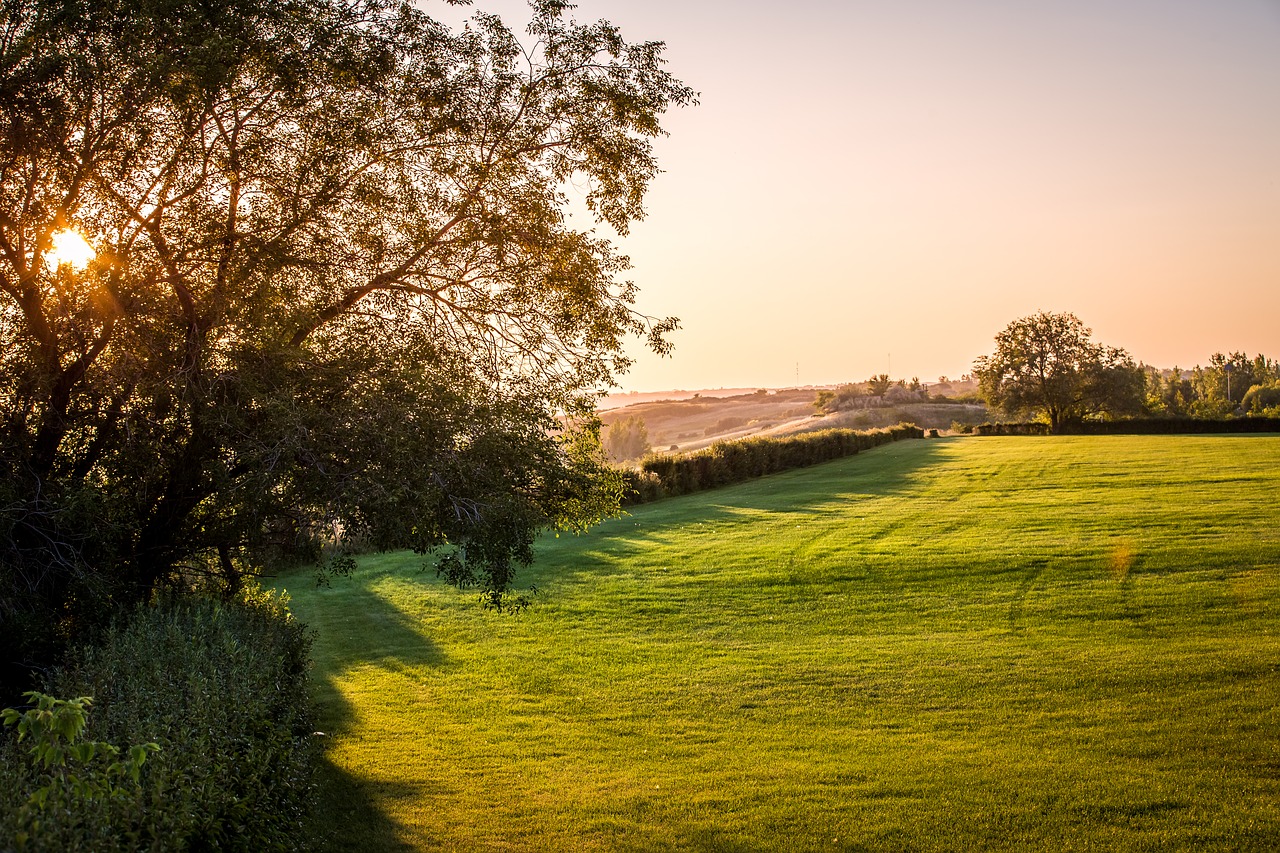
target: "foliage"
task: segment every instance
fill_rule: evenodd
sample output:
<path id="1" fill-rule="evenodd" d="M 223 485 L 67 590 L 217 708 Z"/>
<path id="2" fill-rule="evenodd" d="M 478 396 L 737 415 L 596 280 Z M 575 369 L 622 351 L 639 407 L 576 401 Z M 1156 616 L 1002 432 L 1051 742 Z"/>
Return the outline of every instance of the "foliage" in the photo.
<path id="1" fill-rule="evenodd" d="M 974 371 L 988 405 L 1014 416 L 1026 415 L 1043 416 L 1055 433 L 1066 424 L 1090 417 L 1115 417 L 1142 413 L 1145 396 L 1146 375 L 1124 350 L 1095 343 L 1088 328 L 1075 315 L 1040 313 L 1013 321 L 996 336 L 996 353 L 976 359 Z"/>
<path id="2" fill-rule="evenodd" d="M 948 439 L 899 442 L 856 457 L 645 506 L 578 537 L 544 537 L 528 579 L 550 589 L 527 619 L 476 614 L 469 595 L 422 577 L 412 554 L 369 555 L 346 589 L 316 589 L 298 572 L 295 611 L 317 629 L 316 676 L 329 762 L 317 814 L 333 851 L 389 849 L 636 851 L 980 851 L 1273 851 L 1280 832 L 1279 754 L 1280 540 L 1274 520 L 1280 436 L 1067 437 L 1042 439 Z"/>
<path id="3" fill-rule="evenodd" d="M 233 592 L 244 572 L 281 553 L 314 556 L 314 544 L 354 537 L 376 548 L 467 544 L 477 574 L 500 590 L 541 526 L 582 525 L 616 510 L 616 485 L 587 433 L 594 394 L 627 366 L 623 341 L 639 334 L 660 352 L 674 323 L 637 312 L 626 259 L 604 238 L 572 226 L 565 213 L 575 186 L 595 218 L 625 235 L 657 170 L 651 143 L 665 109 L 693 101 L 693 93 L 664 70 L 661 43 L 628 43 L 609 23 L 577 24 L 560 0 L 535 0 L 525 44 L 495 16 L 479 14 L 459 33 L 398 0 L 0 0 L 0 545 L 0 625 L 6 650 L 40 658 L 41 626 L 62 625 L 64 636 L 118 604 L 142 601 L 166 583 L 217 574 Z M 82 233 L 98 254 L 85 268 L 58 262 L 52 247 L 68 227 Z"/>
<path id="4" fill-rule="evenodd" d="M 1259 384 L 1252 385 L 1241 401 L 1241 408 L 1245 409 L 1250 415 L 1271 417 L 1275 418 L 1280 417 L 1280 380 L 1265 385 Z"/>
<path id="5" fill-rule="evenodd" d="M 852 409 L 856 406 L 858 400 L 864 397 L 864 389 L 858 384 L 846 383 L 833 390 L 823 389 L 818 392 L 813 405 L 819 412 L 828 414 Z"/>
<path id="6" fill-rule="evenodd" d="M 1196 367 L 1192 381 L 1198 398 L 1205 401 L 1226 403 L 1229 410 L 1234 410 L 1241 405 L 1249 390 L 1256 384 L 1263 384 L 1280 380 L 1280 367 L 1275 362 L 1261 354 L 1251 361 L 1244 352 L 1235 352 L 1228 355 L 1218 352 L 1212 355 L 1208 364 L 1205 368 Z"/>
<path id="7" fill-rule="evenodd" d="M 1206 367 L 1197 366 L 1187 375 L 1176 366 L 1171 372 L 1162 373 L 1149 368 L 1147 382 L 1147 407 L 1152 414 L 1175 418 L 1188 416 L 1203 419 L 1218 420 L 1240 416 L 1280 416 L 1280 408 L 1271 389 L 1280 387 L 1280 363 L 1260 353 L 1250 360 L 1243 351 L 1226 354 L 1215 352 Z"/>
<path id="8" fill-rule="evenodd" d="M 617 463 L 627 462 L 641 458 L 651 450 L 648 432 L 644 419 L 638 416 L 633 415 L 625 418 L 621 418 L 610 424 L 603 442 L 610 459 Z"/>
<path id="9" fill-rule="evenodd" d="M 845 457 L 900 439 L 925 437 L 922 429 L 910 424 L 900 424 L 893 428 L 862 431 L 843 429 L 830 429 L 782 437 L 757 437 L 719 442 L 706 449 L 682 455 L 662 454 L 647 457 L 642 464 L 640 473 L 632 478 L 632 502 L 662 496 L 687 494 Z"/>
<path id="10" fill-rule="evenodd" d="M 1147 380 L 1148 389 L 1146 406 L 1149 411 L 1175 417 L 1185 416 L 1189 414 L 1192 401 L 1196 399 L 1194 388 L 1190 379 L 1184 377 L 1180 368 L 1176 367 L 1166 376 L 1162 376 L 1160 372 L 1148 367 Z"/>
<path id="11" fill-rule="evenodd" d="M 50 677 L 48 688 L 54 695 L 93 695 L 93 714 L 85 722 L 83 699 L 49 706 L 47 719 L 60 738 L 58 748 L 77 761 L 87 756 L 97 763 L 95 776 L 68 773 L 45 801 L 48 819 L 22 805 L 50 784 L 40 775 L 17 765 L 11 743 L 5 771 L 16 783 L 16 803 L 0 807 L 0 848 L 16 847 L 21 833 L 28 834 L 27 850 L 284 850 L 303 846 L 302 825 L 311 803 L 312 721 L 308 682 L 310 634 L 288 611 L 286 596 L 249 586 L 236 603 L 189 599 L 139 610 L 128 622 L 113 626 L 99 643 L 76 649 L 67 667 Z M 120 761 L 104 743 L 144 743 Z M 79 737 L 80 729 L 97 740 L 63 745 Z M 147 742 L 159 747 L 142 768 Z M 42 700 L 34 714 L 58 700 Z"/>
<path id="12" fill-rule="evenodd" d="M 32 706 L 23 712 L 8 707 L 1 712 L 4 724 L 16 727 L 18 745 L 29 737 L 30 764 L 26 771 L 32 792 L 10 817 L 12 824 L 1 831 L 15 850 L 66 850 L 68 838 L 95 838 L 97 844 L 123 832 L 126 838 L 137 839 L 135 826 L 124 827 L 106 817 L 115 812 L 137 815 L 141 807 L 141 771 L 148 755 L 160 749 L 155 742 L 132 746 L 126 758 L 120 760 L 118 748 L 105 742 L 81 740 L 92 697 L 63 700 L 29 690 L 24 696 Z"/>
<path id="13" fill-rule="evenodd" d="M 867 382 L 867 393 L 871 396 L 884 396 L 893 384 L 888 374 L 882 373 L 871 377 Z"/>

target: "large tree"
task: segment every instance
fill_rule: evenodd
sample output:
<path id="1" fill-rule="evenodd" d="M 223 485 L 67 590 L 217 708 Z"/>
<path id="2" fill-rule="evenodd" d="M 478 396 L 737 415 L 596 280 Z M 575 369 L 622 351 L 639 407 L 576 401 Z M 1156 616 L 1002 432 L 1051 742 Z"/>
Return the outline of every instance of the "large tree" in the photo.
<path id="1" fill-rule="evenodd" d="M 357 537 L 376 548 L 464 545 L 467 569 L 453 572 L 500 594 L 541 526 L 585 524 L 616 506 L 616 490 L 599 453 L 593 394 L 626 367 L 624 338 L 639 334 L 660 351 L 674 322 L 638 313 L 624 258 L 597 232 L 571 225 L 569 192 L 580 192 L 597 221 L 625 235 L 657 170 L 651 143 L 664 110 L 691 102 L 693 93 L 664 69 L 661 43 L 628 43 L 609 23 L 578 24 L 560 0 L 533 1 L 526 38 L 484 13 L 456 31 L 398 0 L 0 0 L 0 621 L 9 639 L 35 624 L 72 624 L 87 612 L 142 599 L 176 576 L 213 572 L 231 583 L 269 552 L 325 537 Z M 79 266 L 55 248 L 79 234 L 97 255 Z"/>
<path id="2" fill-rule="evenodd" d="M 1044 417 L 1056 433 L 1066 425 L 1090 416 L 1121 416 L 1141 413 L 1145 394 L 1145 373 L 1123 349 L 1101 345 L 1091 339 L 1092 332 L 1074 314 L 1039 313 L 1012 321 L 995 339 L 996 349 L 992 355 L 979 357 L 975 363 L 975 375 L 988 405 L 1009 415 Z"/>

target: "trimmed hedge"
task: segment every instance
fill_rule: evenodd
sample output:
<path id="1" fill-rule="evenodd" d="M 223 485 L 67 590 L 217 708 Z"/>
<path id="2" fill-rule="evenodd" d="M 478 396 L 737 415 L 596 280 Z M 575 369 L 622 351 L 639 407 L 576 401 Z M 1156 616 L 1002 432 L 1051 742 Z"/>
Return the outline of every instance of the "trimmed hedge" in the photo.
<path id="1" fill-rule="evenodd" d="M 0 850 L 236 850 L 291 850 L 306 847 L 303 823 L 311 804 L 312 718 L 308 688 L 310 633 L 288 613 L 286 597 L 256 591 L 235 604 L 202 599 L 181 600 L 139 611 L 124 625 L 111 629 L 101 642 L 75 651 L 66 667 L 49 678 L 45 692 L 60 697 L 92 696 L 85 739 L 117 746 L 123 754 L 132 745 L 154 742 L 160 746 L 144 763 L 138 785 L 113 798 L 89 798 L 57 790 L 57 809 L 31 807 L 28 798 L 51 780 L 49 772 L 32 766 L 26 743 L 16 744 L 9 729 L 0 748 L 0 773 L 12 781 L 0 806 Z"/>
<path id="2" fill-rule="evenodd" d="M 1171 434 L 1248 434 L 1280 432 L 1280 418 L 1245 417 L 1227 420 L 1210 420 L 1186 418 L 1141 418 L 1106 421 L 1085 421 L 1064 425 L 1059 434 L 1082 435 L 1148 435 Z M 1049 425 L 1041 422 L 984 424 L 973 427 L 973 435 L 1050 435 Z"/>
<path id="3" fill-rule="evenodd" d="M 706 449 L 683 455 L 663 454 L 648 457 L 642 463 L 640 471 L 627 472 L 630 493 L 628 504 L 642 503 L 667 496 L 681 495 L 745 481 L 753 478 L 838 459 L 900 439 L 924 438 L 924 431 L 912 424 L 901 424 L 890 428 L 860 431 L 845 429 L 831 429 L 778 438 L 750 438 L 717 443 Z"/>
<path id="4" fill-rule="evenodd" d="M 1032 435 L 1041 436 L 1050 434 L 1049 424 L 1040 422 L 1024 422 L 1020 423 L 988 423 L 972 426 L 971 434 L 982 436 L 1005 436 L 1016 435 L 1021 436 Z"/>

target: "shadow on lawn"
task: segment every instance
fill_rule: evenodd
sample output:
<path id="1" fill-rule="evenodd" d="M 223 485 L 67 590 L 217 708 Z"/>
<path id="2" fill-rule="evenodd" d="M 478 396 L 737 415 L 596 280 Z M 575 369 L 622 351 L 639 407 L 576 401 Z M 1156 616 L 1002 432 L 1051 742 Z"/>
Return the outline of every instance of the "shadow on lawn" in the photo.
<path id="1" fill-rule="evenodd" d="M 912 441 L 906 453 L 873 452 L 700 493 L 633 508 L 632 516 L 602 525 L 581 538 L 586 551 L 605 550 L 616 555 L 668 538 L 665 529 L 694 524 L 749 523 L 761 513 L 818 514 L 859 499 L 910 492 L 919 472 L 938 462 L 947 440 Z M 334 589 L 319 594 L 341 596 L 341 606 L 319 605 L 312 626 L 317 631 L 316 656 L 328 678 L 315 684 L 322 726 L 337 740 L 353 728 L 355 710 L 337 682 L 353 667 L 374 666 L 401 673 L 448 665 L 447 655 L 420 630 L 419 622 L 379 593 L 378 584 L 393 576 L 397 582 L 415 582 L 402 557 L 370 558 L 356 577 L 334 580 Z M 408 829 L 378 807 L 381 802 L 430 796 L 419 785 L 358 776 L 324 755 L 316 772 L 321 806 L 312 823 L 317 849 L 328 851 L 415 849 L 407 839 Z M 524 577 L 552 582 L 565 567 L 536 563 Z M 700 849 L 738 849 L 723 838 L 708 838 Z M 434 579 L 422 575 L 422 584 L 436 585 Z"/>
<path id="2" fill-rule="evenodd" d="M 349 734 L 355 725 L 356 708 L 346 697 L 339 682 L 352 668 L 374 666 L 398 673 L 445 665 L 446 657 L 437 644 L 421 632 L 419 623 L 380 594 L 376 584 L 393 574 L 400 581 L 414 577 L 400 562 L 388 562 L 386 571 L 359 572 L 357 576 L 334 581 L 332 589 L 318 594 L 341 596 L 341 606 L 321 605 L 308 621 L 316 633 L 314 654 L 317 672 L 325 676 L 314 681 L 313 689 L 319 710 L 318 725 L 325 733 L 323 742 L 326 749 L 317 762 L 318 807 L 311 822 L 313 848 L 323 851 L 384 850 L 411 850 L 415 847 L 406 840 L 407 830 L 378 806 L 389 801 L 420 798 L 423 793 L 420 785 L 358 775 L 335 761 L 330 747 Z"/>
<path id="3" fill-rule="evenodd" d="M 672 540 L 668 529 L 679 530 L 690 524 L 751 523 L 763 514 L 818 515 L 863 499 L 909 494 L 918 485 L 920 473 L 944 459 L 947 444 L 961 439 L 944 438 L 902 441 L 838 460 L 749 480 L 744 482 L 631 507 L 624 517 L 603 524 L 583 535 L 584 550 L 597 549 L 617 556 Z"/>
<path id="4" fill-rule="evenodd" d="M 378 800 L 414 796 L 413 786 L 371 781 L 353 776 L 337 766 L 325 755 L 317 766 L 316 783 L 321 792 L 320 804 L 311 822 L 313 849 L 334 853 L 360 850 L 395 851 L 415 849 L 405 838 L 404 828 L 376 806 Z"/>

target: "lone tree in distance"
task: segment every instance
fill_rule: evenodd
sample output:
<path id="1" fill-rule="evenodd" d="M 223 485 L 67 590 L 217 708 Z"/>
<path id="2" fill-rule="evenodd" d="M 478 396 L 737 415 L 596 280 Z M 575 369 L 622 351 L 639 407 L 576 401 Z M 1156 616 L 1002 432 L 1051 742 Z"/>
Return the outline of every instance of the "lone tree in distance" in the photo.
<path id="1" fill-rule="evenodd" d="M 462 580 L 479 583 L 499 602 L 539 528 L 584 525 L 615 510 L 620 486 L 600 454 L 593 394 L 629 365 L 621 350 L 627 336 L 640 335 L 662 353 L 675 322 L 638 313 L 625 259 L 606 239 L 568 224 L 566 187 L 584 187 L 587 207 L 619 234 L 643 214 L 642 197 L 658 170 L 651 145 L 666 109 L 693 102 L 693 92 L 664 70 L 662 43 L 629 43 L 608 23 L 579 24 L 560 0 L 535 0 L 523 42 L 495 16 L 478 14 L 458 33 L 408 3 L 384 0 L 0 0 L 0 622 L 5 651 L 150 595 L 161 585 L 207 574 L 236 586 L 243 571 L 326 530 L 341 530 L 379 548 L 467 546 Z M 73 230 L 98 253 L 83 269 L 58 261 L 52 246 Z"/>
<path id="2" fill-rule="evenodd" d="M 1125 350 L 1102 345 L 1091 340 L 1091 331 L 1074 314 L 1039 313 L 1012 321 L 995 339 L 996 349 L 992 355 L 978 357 L 973 368 L 982 394 L 990 406 L 1012 416 L 1045 417 L 1054 433 L 1060 432 L 1065 425 L 1092 415 L 1121 416 L 1141 413 L 1144 402 L 1145 376 Z"/>
<path id="3" fill-rule="evenodd" d="M 604 434 L 604 446 L 613 462 L 623 463 L 639 459 L 652 450 L 645 421 L 640 416 L 630 416 L 623 419 L 615 420 Z"/>

